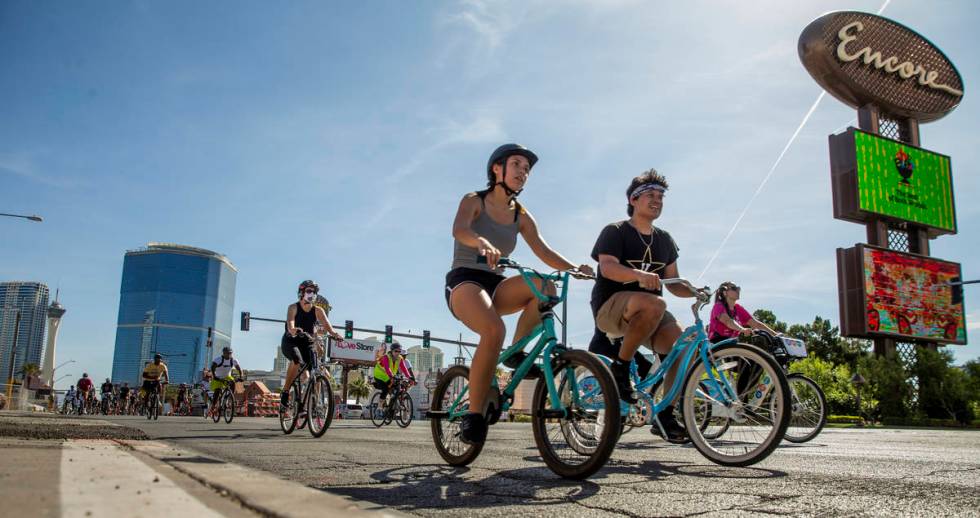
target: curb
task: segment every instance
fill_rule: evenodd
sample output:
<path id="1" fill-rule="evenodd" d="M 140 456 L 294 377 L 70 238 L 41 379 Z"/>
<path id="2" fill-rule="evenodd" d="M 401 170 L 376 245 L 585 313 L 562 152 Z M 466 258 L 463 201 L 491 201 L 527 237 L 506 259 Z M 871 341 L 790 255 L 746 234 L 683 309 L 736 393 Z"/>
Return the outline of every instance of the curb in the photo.
<path id="1" fill-rule="evenodd" d="M 284 479 L 266 472 L 227 462 L 157 441 L 115 440 L 116 443 L 129 450 L 146 455 L 170 466 L 179 472 L 211 488 L 223 496 L 230 497 L 248 509 L 269 517 L 282 518 L 321 518 L 325 516 L 341 516 L 352 518 L 404 517 L 408 515 L 367 502 L 358 501 L 308 487 L 302 484 Z"/>

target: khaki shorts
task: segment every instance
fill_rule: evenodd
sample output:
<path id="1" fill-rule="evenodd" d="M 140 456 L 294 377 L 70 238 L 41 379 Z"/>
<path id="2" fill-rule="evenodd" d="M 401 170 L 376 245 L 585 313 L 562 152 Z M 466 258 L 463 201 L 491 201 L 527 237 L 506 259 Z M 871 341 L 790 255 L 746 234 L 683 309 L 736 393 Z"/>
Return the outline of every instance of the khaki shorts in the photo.
<path id="1" fill-rule="evenodd" d="M 631 296 L 642 293 L 640 292 L 625 291 L 616 293 L 605 302 L 599 310 L 596 316 L 596 326 L 611 338 L 617 338 L 625 335 L 628 328 L 628 323 L 623 317 L 628 302 Z M 662 326 L 676 322 L 676 318 L 666 309 L 658 326 L 648 337 L 641 341 L 641 345 L 652 346 L 651 339 L 658 332 Z"/>

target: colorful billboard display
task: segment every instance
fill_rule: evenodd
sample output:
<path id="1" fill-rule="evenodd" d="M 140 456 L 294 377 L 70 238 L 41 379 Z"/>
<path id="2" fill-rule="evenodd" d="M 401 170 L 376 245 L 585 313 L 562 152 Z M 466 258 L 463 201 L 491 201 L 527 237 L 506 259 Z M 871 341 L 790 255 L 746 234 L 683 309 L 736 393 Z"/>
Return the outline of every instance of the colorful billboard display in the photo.
<path id="1" fill-rule="evenodd" d="M 956 227 L 950 161 L 949 157 L 902 143 L 855 130 L 856 174 L 860 210 L 895 218 L 955 233 Z"/>
<path id="2" fill-rule="evenodd" d="M 836 218 L 857 222 L 881 219 L 912 223 L 928 229 L 931 238 L 943 234 L 955 234 L 957 230 L 950 157 L 851 128 L 846 133 L 830 136 L 832 179 L 834 194 L 834 214 Z"/>
<path id="3" fill-rule="evenodd" d="M 851 294 L 842 306 L 849 309 L 842 312 L 842 320 L 850 320 L 841 327 L 846 328 L 848 336 L 885 336 L 900 339 L 962 344 L 966 344 L 966 326 L 961 287 L 952 287 L 947 283 L 961 280 L 961 270 L 959 264 L 918 255 L 899 252 L 866 245 L 858 245 L 854 249 L 841 250 L 844 292 Z M 852 274 L 846 274 L 850 265 Z"/>

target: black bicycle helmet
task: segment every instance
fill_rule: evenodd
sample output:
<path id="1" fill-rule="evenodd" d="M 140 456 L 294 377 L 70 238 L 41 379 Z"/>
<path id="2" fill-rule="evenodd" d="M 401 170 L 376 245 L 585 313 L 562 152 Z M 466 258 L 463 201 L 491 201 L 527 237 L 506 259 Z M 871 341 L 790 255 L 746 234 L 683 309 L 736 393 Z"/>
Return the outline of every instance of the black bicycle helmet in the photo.
<path id="1" fill-rule="evenodd" d="M 309 288 L 313 288 L 316 293 L 320 292 L 319 291 L 319 286 L 315 281 L 311 280 L 304 280 L 299 284 L 298 289 L 298 293 L 301 295 L 305 289 Z"/>
<path id="2" fill-rule="evenodd" d="M 515 191 L 509 188 L 505 182 L 497 182 L 492 169 L 493 164 L 499 163 L 503 164 L 503 177 L 506 179 L 507 170 L 506 163 L 507 158 L 514 155 L 524 156 L 529 162 L 530 168 L 533 168 L 538 160 L 538 156 L 526 147 L 516 143 L 508 143 L 500 146 L 494 150 L 489 159 L 487 165 L 488 187 L 492 188 L 497 185 L 501 185 L 505 191 L 510 196 L 518 196 L 522 190 Z"/>
<path id="3" fill-rule="evenodd" d="M 225 346 L 227 347 L 223 347 L 222 352 L 222 354 L 233 354 L 233 351 L 231 347 Z"/>

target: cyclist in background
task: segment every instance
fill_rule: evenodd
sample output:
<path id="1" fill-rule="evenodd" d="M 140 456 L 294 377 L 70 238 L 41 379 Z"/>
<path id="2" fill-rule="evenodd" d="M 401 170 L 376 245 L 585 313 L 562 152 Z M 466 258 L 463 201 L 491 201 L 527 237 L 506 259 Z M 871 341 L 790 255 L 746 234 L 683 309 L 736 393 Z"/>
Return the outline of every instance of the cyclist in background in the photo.
<path id="1" fill-rule="evenodd" d="M 176 401 L 174 414 L 179 416 L 184 407 L 184 404 L 188 396 L 186 383 L 180 383 L 176 397 Z"/>
<path id="2" fill-rule="evenodd" d="M 538 300 L 521 276 L 506 278 L 497 264 L 498 258 L 510 256 L 516 246 L 519 233 L 533 253 L 548 266 L 563 271 L 577 267 L 550 247 L 540 234 L 535 219 L 515 198 L 521 193 L 538 158 L 532 151 L 519 144 L 504 144 L 491 154 L 486 166 L 487 186 L 485 190 L 466 194 L 460 202 L 453 225 L 454 253 L 451 270 L 446 275 L 445 295 L 451 314 L 481 337 L 469 371 L 469 413 L 460 420 L 460 439 L 467 444 L 483 444 L 489 427 L 485 417 L 487 396 L 507 331 L 501 316 L 521 312 L 514 334 L 514 343 L 528 334 L 541 320 L 538 310 Z M 583 265 L 577 268 L 585 274 L 592 274 L 591 266 Z M 538 283 L 538 288 L 547 291 L 551 288 Z M 486 264 L 477 259 L 482 256 L 486 258 Z"/>
<path id="3" fill-rule="evenodd" d="M 212 406 L 217 404 L 220 399 L 221 391 L 225 389 L 229 390 L 233 390 L 234 379 L 231 375 L 233 370 L 237 371 L 239 378 L 244 377 L 244 373 L 237 359 L 233 358 L 233 351 L 231 347 L 223 347 L 222 354 L 213 360 L 209 370 L 212 372 L 212 379 L 210 383 L 211 390 L 213 391 Z"/>
<path id="4" fill-rule="evenodd" d="M 317 333 L 317 328 L 325 330 L 334 340 L 343 340 L 334 329 L 327 318 L 323 309 L 314 305 L 319 289 L 318 284 L 311 280 L 305 280 L 299 284 L 297 293 L 299 301 L 289 305 L 287 310 L 286 329 L 281 341 L 281 351 L 290 361 L 281 395 L 281 410 L 285 409 L 288 402 L 289 390 L 294 380 L 299 373 L 300 362 L 308 366 L 311 362 L 314 353 L 312 339 Z"/>
<path id="5" fill-rule="evenodd" d="M 409 379 L 414 385 L 415 381 L 414 373 L 411 371 L 408 360 L 402 356 L 402 347 L 400 343 L 396 341 L 392 343 L 388 353 L 383 355 L 375 365 L 373 374 L 374 376 L 373 386 L 381 392 L 381 399 L 383 400 L 388 396 L 389 392 L 393 385 L 394 378 L 397 374 L 401 374 L 404 378 Z"/>
<path id="6" fill-rule="evenodd" d="M 91 392 L 94 386 L 92 380 L 89 378 L 87 373 L 83 373 L 82 378 L 77 383 L 78 390 L 77 395 L 80 401 L 79 403 L 84 412 L 89 412 L 91 408 L 89 408 Z"/>
<path id="7" fill-rule="evenodd" d="M 124 382 L 119 391 L 119 406 L 120 408 L 119 413 L 124 415 L 128 412 L 130 391 L 130 387 L 128 386 L 128 382 Z"/>
<path id="8" fill-rule="evenodd" d="M 149 391 L 156 391 L 160 393 L 161 383 L 169 383 L 169 374 L 167 366 L 162 360 L 162 355 L 155 353 L 153 361 L 147 364 L 142 374 L 143 383 L 141 389 L 141 396 L 144 409 L 147 408 Z"/>
<path id="9" fill-rule="evenodd" d="M 712 309 L 708 329 L 709 340 L 714 343 L 741 335 L 750 336 L 754 329 L 764 330 L 776 337 L 778 333 L 765 324 L 757 320 L 745 309 L 736 302 L 740 299 L 741 288 L 732 282 L 726 281 L 719 286 L 715 293 L 715 303 Z"/>

